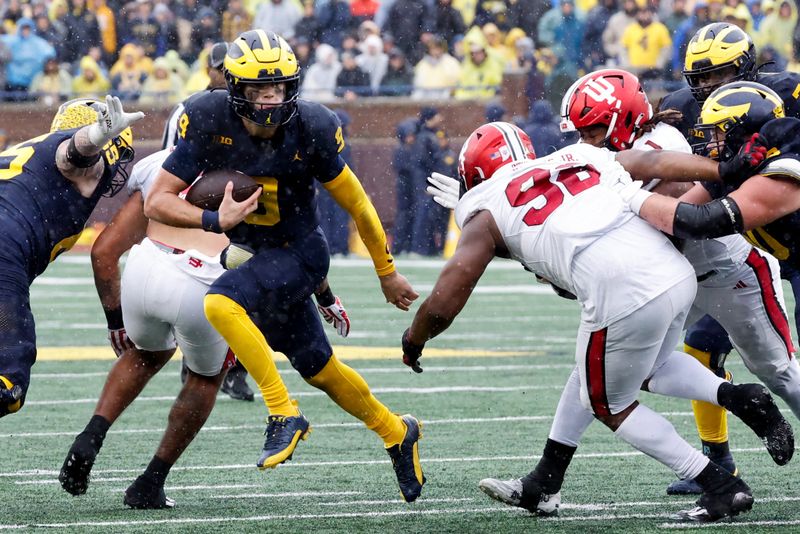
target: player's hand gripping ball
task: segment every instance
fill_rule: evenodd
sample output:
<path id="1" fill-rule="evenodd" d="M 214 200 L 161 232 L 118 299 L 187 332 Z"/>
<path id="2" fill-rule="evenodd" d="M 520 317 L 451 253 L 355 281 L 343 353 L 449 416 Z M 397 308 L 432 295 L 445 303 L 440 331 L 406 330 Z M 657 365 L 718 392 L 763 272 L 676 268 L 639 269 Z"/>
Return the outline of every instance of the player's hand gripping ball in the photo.
<path id="1" fill-rule="evenodd" d="M 233 182 L 232 197 L 238 203 L 246 200 L 262 186 L 244 173 L 233 170 L 214 170 L 205 173 L 193 183 L 186 194 L 186 200 L 192 204 L 200 208 L 214 211 L 218 210 L 224 196 L 227 183 Z"/>

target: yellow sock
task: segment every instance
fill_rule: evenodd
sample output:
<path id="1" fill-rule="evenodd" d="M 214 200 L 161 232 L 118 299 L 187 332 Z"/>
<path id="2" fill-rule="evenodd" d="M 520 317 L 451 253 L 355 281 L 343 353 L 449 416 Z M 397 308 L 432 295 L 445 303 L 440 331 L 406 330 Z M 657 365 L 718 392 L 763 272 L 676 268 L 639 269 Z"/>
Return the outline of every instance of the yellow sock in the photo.
<path id="1" fill-rule="evenodd" d="M 212 326 L 221 334 L 258 386 L 270 415 L 294 416 L 299 414 L 296 406 L 291 402 L 288 392 L 279 374 L 273 359 L 273 353 L 268 345 L 264 336 L 247 314 L 244 308 L 228 297 L 217 294 L 207 294 L 204 300 L 205 315 Z"/>
<path id="2" fill-rule="evenodd" d="M 353 369 L 339 361 L 335 355 L 331 355 L 330 360 L 322 370 L 315 376 L 305 380 L 311 385 L 326 392 L 332 400 L 349 413 L 365 423 L 367 427 L 377 433 L 383 440 L 387 448 L 402 442 L 406 431 L 406 427 L 399 415 L 393 413 L 372 394 L 366 381 Z"/>
<path id="3" fill-rule="evenodd" d="M 711 443 L 723 443 L 728 441 L 727 413 L 725 409 L 715 405 L 706 402 L 693 400 L 692 405 L 696 423 L 701 440 Z M 706 367 L 710 368 L 711 353 L 699 350 L 684 344 L 684 351 L 694 357 Z"/>

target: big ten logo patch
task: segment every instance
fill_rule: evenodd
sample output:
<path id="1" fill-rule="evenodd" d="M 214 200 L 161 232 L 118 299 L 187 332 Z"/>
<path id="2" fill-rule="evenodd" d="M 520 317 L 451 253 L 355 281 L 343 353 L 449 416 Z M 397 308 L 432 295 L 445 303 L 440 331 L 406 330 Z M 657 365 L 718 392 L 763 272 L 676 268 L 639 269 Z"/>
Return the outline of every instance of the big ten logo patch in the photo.
<path id="1" fill-rule="evenodd" d="M 218 135 L 214 135 L 211 142 L 225 145 L 230 146 L 234 143 L 231 137 L 224 136 Z"/>

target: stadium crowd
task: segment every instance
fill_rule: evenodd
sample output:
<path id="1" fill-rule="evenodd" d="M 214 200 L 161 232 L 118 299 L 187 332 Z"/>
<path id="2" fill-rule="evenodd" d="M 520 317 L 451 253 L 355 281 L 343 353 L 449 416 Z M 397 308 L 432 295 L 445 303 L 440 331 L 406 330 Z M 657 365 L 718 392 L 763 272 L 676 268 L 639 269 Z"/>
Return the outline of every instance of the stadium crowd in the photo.
<path id="1" fill-rule="evenodd" d="M 507 72 L 528 72 L 527 93 L 531 101 L 549 99 L 554 106 L 576 77 L 604 65 L 624 67 L 646 81 L 668 89 L 680 85 L 681 62 L 687 42 L 696 30 L 711 21 L 734 22 L 753 36 L 760 54 L 759 63 L 774 62 L 767 69 L 800 71 L 800 31 L 797 26 L 797 7 L 792 0 L 695 0 L 533 0 L 180 0 L 7 0 L 0 8 L 0 84 L 3 100 L 39 99 L 50 105 L 74 96 L 111 93 L 126 101 L 175 103 L 208 85 L 204 59 L 214 41 L 231 41 L 241 32 L 254 27 L 271 30 L 288 38 L 302 67 L 301 97 L 323 102 L 378 96 L 409 96 L 416 99 L 492 99 Z"/>

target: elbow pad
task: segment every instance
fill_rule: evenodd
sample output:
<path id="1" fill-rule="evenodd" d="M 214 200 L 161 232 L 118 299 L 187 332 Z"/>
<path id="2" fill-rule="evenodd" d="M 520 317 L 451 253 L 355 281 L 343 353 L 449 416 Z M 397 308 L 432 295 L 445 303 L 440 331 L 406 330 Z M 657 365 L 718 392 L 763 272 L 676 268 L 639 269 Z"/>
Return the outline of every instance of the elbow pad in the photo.
<path id="1" fill-rule="evenodd" d="M 741 212 L 736 202 L 731 197 L 724 197 L 702 205 L 697 205 L 681 202 L 677 206 L 673 222 L 673 236 L 684 239 L 699 239 L 712 238 L 741 233 L 744 227 Z"/>

